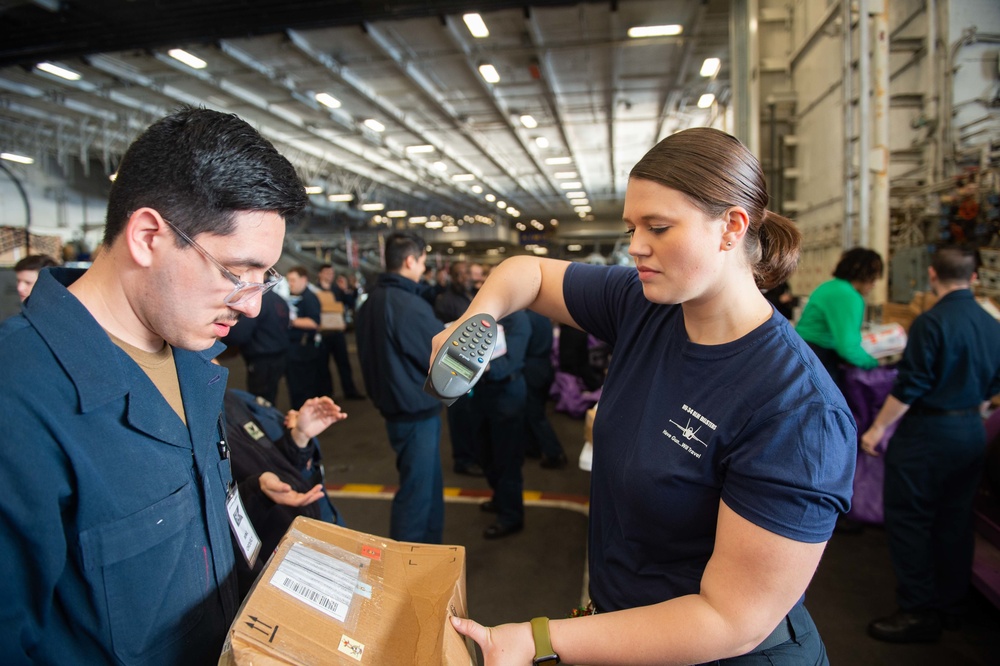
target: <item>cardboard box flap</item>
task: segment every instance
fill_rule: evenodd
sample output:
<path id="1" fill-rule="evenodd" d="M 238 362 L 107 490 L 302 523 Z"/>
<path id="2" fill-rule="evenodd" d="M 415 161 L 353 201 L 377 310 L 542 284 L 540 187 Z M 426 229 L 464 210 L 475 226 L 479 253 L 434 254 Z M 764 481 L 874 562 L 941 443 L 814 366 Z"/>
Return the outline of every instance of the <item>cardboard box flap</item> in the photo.
<path id="1" fill-rule="evenodd" d="M 321 312 L 331 312 L 344 313 L 344 304 L 336 300 L 332 292 L 319 290 L 315 292 L 321 305 Z"/>
<path id="2" fill-rule="evenodd" d="M 451 614 L 467 616 L 464 547 L 395 542 L 300 516 L 292 525 L 249 594 L 230 631 L 231 650 L 236 664 L 437 664 L 466 666 L 475 662 L 466 640 L 453 629 L 448 618 Z"/>

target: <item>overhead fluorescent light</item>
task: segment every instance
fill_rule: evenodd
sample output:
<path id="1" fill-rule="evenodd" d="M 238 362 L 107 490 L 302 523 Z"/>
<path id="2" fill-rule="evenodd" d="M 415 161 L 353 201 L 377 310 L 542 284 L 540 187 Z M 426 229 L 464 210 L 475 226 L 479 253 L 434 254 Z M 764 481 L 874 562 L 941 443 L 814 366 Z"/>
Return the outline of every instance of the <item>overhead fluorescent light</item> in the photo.
<path id="1" fill-rule="evenodd" d="M 484 38 L 489 36 L 489 31 L 485 23 L 480 14 L 476 13 L 471 13 L 463 15 L 463 20 L 467 26 L 471 34 L 477 38 Z"/>
<path id="2" fill-rule="evenodd" d="M 340 194 L 331 194 L 327 197 L 329 201 L 334 202 L 351 202 L 354 198 L 353 194 L 347 193 L 342 193 Z"/>
<path id="3" fill-rule="evenodd" d="M 451 242 L 452 247 L 461 248 L 463 248 L 467 246 L 467 241 L 463 240 L 457 240 Z"/>
<path id="4" fill-rule="evenodd" d="M 67 68 L 48 62 L 44 62 L 36 64 L 36 68 L 40 70 L 67 80 L 76 81 L 82 78 L 80 74 Z"/>
<path id="5" fill-rule="evenodd" d="M 323 92 L 314 94 L 315 99 L 322 104 L 330 108 L 336 109 L 342 106 L 341 102 L 330 94 Z"/>
<path id="6" fill-rule="evenodd" d="M 706 58 L 704 61 L 699 74 L 703 77 L 714 77 L 719 71 L 721 67 L 721 60 L 718 58 Z"/>
<path id="7" fill-rule="evenodd" d="M 482 77 L 489 83 L 497 83 L 501 80 L 499 74 L 495 67 L 491 64 L 481 64 L 478 69 Z"/>
<path id="8" fill-rule="evenodd" d="M 318 186 L 305 186 L 305 193 L 308 195 L 312 195 L 321 194 L 323 191 L 322 187 Z"/>
<path id="9" fill-rule="evenodd" d="M 439 220 L 432 220 L 425 223 L 425 228 L 430 229 L 441 229 L 443 226 L 443 222 Z"/>
<path id="10" fill-rule="evenodd" d="M 567 181 L 560 183 L 560 187 L 564 189 L 574 189 L 582 187 L 582 182 L 576 181 Z"/>
<path id="11" fill-rule="evenodd" d="M 592 207 L 590 206 L 577 206 L 573 208 L 575 209 L 574 210 L 579 213 L 588 213 L 592 211 Z"/>
<path id="12" fill-rule="evenodd" d="M 545 164 L 550 165 L 562 165 L 571 164 L 573 160 L 571 157 L 552 157 L 545 159 Z"/>
<path id="13" fill-rule="evenodd" d="M 360 205 L 361 210 L 370 212 L 375 211 L 380 211 L 384 209 L 385 205 L 381 203 L 369 203 Z"/>
<path id="14" fill-rule="evenodd" d="M 528 129 L 535 129 L 538 125 L 537 121 L 530 114 L 525 114 L 518 117 L 521 125 Z"/>
<path id="15" fill-rule="evenodd" d="M 443 233 L 456 233 L 459 231 L 459 227 L 454 224 L 450 224 L 443 227 L 441 229 Z"/>
<path id="16" fill-rule="evenodd" d="M 582 250 L 582 245 L 576 244 L 570 244 L 566 246 L 566 250 L 570 252 L 578 252 Z"/>
<path id="17" fill-rule="evenodd" d="M 391 210 L 386 213 L 386 217 L 393 218 L 401 218 L 407 216 L 407 211 L 403 210 Z"/>
<path id="18" fill-rule="evenodd" d="M 29 165 L 34 163 L 34 159 L 30 157 L 8 152 L 2 152 L 0 155 L 0 159 L 14 162 Z"/>
<path id="19" fill-rule="evenodd" d="M 706 93 L 701 95 L 696 105 L 700 108 L 706 108 L 711 107 L 715 100 L 715 95 L 711 93 Z"/>
<path id="20" fill-rule="evenodd" d="M 452 176 L 452 180 L 458 182 L 463 182 L 472 181 L 476 179 L 475 175 L 470 173 L 464 174 L 456 174 Z"/>
<path id="21" fill-rule="evenodd" d="M 520 211 L 516 209 L 512 208 L 508 208 L 507 211 L 508 214 L 515 218 L 520 216 Z"/>
<path id="22" fill-rule="evenodd" d="M 589 199 L 585 198 L 578 198 L 570 200 L 571 205 L 578 206 L 585 205 L 589 205 Z"/>
<path id="23" fill-rule="evenodd" d="M 557 172 L 553 175 L 557 179 L 573 179 L 578 178 L 578 173 L 574 171 L 568 171 L 564 172 Z"/>
<path id="24" fill-rule="evenodd" d="M 488 193 L 484 197 L 486 201 L 491 202 L 497 201 L 495 195 Z"/>
<path id="25" fill-rule="evenodd" d="M 501 200 L 496 202 L 497 207 L 502 208 L 500 209 L 505 209 L 507 206 L 506 202 Z"/>
<path id="26" fill-rule="evenodd" d="M 447 164 L 441 161 L 437 161 L 432 164 L 432 168 L 437 171 L 446 171 L 448 168 Z"/>
<path id="27" fill-rule="evenodd" d="M 568 193 L 567 191 L 566 196 L 571 199 L 587 197 L 586 192 L 582 191 L 573 191 Z"/>
<path id="28" fill-rule="evenodd" d="M 408 219 L 409 223 L 414 224 L 424 224 L 428 222 L 428 218 L 425 216 L 415 216 Z"/>
<path id="29" fill-rule="evenodd" d="M 478 194 L 483 192 L 483 188 L 481 186 L 477 185 L 473 185 L 471 188 L 474 193 Z"/>
<path id="30" fill-rule="evenodd" d="M 429 153 L 434 152 L 435 148 L 433 145 L 427 144 L 420 145 L 413 145 L 405 147 L 406 152 L 412 154 Z"/>
<path id="31" fill-rule="evenodd" d="M 540 136 L 535 138 L 536 145 L 540 148 L 548 148 L 550 144 L 549 145 L 549 141 L 546 137 Z"/>
<path id="32" fill-rule="evenodd" d="M 670 24 L 666 25 L 638 26 L 629 28 L 627 32 L 629 38 L 642 38 L 680 35 L 683 30 L 683 26 L 676 24 Z"/>
<path id="33" fill-rule="evenodd" d="M 368 118 L 364 121 L 364 125 L 376 132 L 382 132 L 385 130 L 385 126 L 381 123 L 375 119 Z"/>
<path id="34" fill-rule="evenodd" d="M 207 62 L 196 56 L 184 50 L 175 48 L 168 51 L 168 55 L 173 58 L 194 69 L 203 69 L 207 66 Z"/>

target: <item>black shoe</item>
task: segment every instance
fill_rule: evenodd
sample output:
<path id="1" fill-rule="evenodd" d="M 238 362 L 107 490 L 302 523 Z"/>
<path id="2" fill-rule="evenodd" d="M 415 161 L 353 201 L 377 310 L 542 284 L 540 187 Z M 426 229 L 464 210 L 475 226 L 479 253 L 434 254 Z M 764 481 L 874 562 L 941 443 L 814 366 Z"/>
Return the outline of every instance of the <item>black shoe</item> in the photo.
<path id="1" fill-rule="evenodd" d="M 521 523 L 510 525 L 503 525 L 499 523 L 496 523 L 486 528 L 483 533 L 484 538 L 492 540 L 501 538 L 520 532 L 523 528 L 523 523 Z"/>
<path id="2" fill-rule="evenodd" d="M 492 499 L 481 503 L 479 507 L 482 512 L 491 513 L 497 513 L 498 509 Z"/>
<path id="3" fill-rule="evenodd" d="M 940 639 L 942 624 L 938 613 L 931 611 L 922 611 L 910 612 L 899 610 L 893 615 L 872 621 L 868 626 L 868 632 L 871 637 L 883 641 L 897 643 L 935 642 Z"/>
<path id="4" fill-rule="evenodd" d="M 359 401 L 367 399 L 366 395 L 356 392 L 354 393 L 346 394 L 344 399 L 350 401 Z"/>
<path id="5" fill-rule="evenodd" d="M 543 456 L 540 463 L 540 467 L 547 469 L 560 469 L 566 467 L 568 463 L 568 460 L 564 453 L 560 453 L 558 456 L 554 457 Z"/>
<path id="6" fill-rule="evenodd" d="M 481 466 L 475 463 L 471 463 L 464 465 L 454 465 L 454 472 L 458 474 L 477 477 L 483 477 L 485 474 Z"/>

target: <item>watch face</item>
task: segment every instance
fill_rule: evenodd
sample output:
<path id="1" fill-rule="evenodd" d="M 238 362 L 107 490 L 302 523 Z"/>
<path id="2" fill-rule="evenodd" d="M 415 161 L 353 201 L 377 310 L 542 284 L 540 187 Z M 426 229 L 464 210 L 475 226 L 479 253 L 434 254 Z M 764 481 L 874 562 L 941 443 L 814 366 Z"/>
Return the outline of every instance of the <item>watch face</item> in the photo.
<path id="1" fill-rule="evenodd" d="M 536 656 L 531 662 L 536 666 L 552 666 L 560 663 L 559 655 L 553 654 L 542 656 Z"/>

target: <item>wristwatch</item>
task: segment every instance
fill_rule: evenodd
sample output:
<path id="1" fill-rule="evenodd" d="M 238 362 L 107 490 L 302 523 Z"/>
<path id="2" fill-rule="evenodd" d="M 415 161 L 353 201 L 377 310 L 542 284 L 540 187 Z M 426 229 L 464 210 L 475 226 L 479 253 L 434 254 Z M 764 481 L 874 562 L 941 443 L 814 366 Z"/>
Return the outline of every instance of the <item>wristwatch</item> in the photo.
<path id="1" fill-rule="evenodd" d="M 535 648 L 535 655 L 532 661 L 533 666 L 550 666 L 562 663 L 552 647 L 548 628 L 549 618 L 545 617 L 537 617 L 530 620 Z"/>

